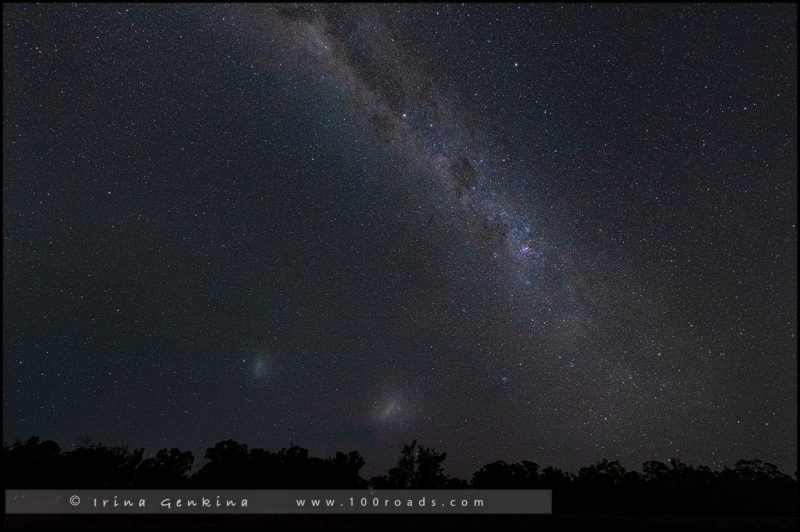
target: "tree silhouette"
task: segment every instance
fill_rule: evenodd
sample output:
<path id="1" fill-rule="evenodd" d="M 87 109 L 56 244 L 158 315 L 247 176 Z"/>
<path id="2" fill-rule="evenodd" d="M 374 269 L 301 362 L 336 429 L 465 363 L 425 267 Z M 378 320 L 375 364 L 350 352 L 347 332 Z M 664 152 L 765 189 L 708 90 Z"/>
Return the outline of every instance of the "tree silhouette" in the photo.
<path id="1" fill-rule="evenodd" d="M 472 484 L 475 488 L 488 489 L 533 489 L 539 486 L 539 468 L 538 464 L 528 461 L 522 461 L 521 463 L 509 464 L 503 461 L 497 461 L 484 466 L 473 474 L 472 480 Z"/>
<path id="2" fill-rule="evenodd" d="M 251 488 L 252 473 L 250 466 L 250 459 L 247 446 L 232 440 L 226 440 L 217 443 L 214 447 L 206 449 L 205 458 L 209 461 L 194 475 L 192 484 L 198 487 L 239 488 Z"/>
<path id="3" fill-rule="evenodd" d="M 37 437 L 31 437 L 25 442 L 15 442 L 11 447 L 3 446 L 3 470 L 7 485 L 16 488 L 34 488 L 43 486 L 54 487 L 67 487 L 63 482 L 64 471 L 63 470 L 61 450 L 57 443 L 52 441 L 42 441 Z"/>
<path id="4" fill-rule="evenodd" d="M 282 449 L 276 453 L 257 448 L 248 451 L 247 446 L 228 439 L 207 450 L 206 455 L 208 461 L 190 480 L 189 484 L 194 487 L 209 488 L 249 488 L 268 489 L 355 488 L 364 487 L 367 483 L 358 475 L 365 462 L 357 450 L 346 454 L 338 451 L 335 457 L 326 459 L 315 457 L 309 457 L 308 450 L 297 446 Z"/>
<path id="5" fill-rule="evenodd" d="M 657 481 L 663 479 L 668 474 L 669 470 L 667 465 L 658 461 L 648 461 L 643 464 L 644 479 L 647 481 Z"/>
<path id="6" fill-rule="evenodd" d="M 738 461 L 733 468 L 714 471 L 705 466 L 691 466 L 674 457 L 667 462 L 649 461 L 643 463 L 642 472 L 626 471 L 618 461 L 605 459 L 580 469 L 576 476 L 551 466 L 542 469 L 534 462 L 507 463 L 501 460 L 487 464 L 475 471 L 470 482 L 445 475 L 443 463 L 447 455 L 417 444 L 416 440 L 403 446 L 396 466 L 367 482 L 359 474 L 365 463 L 358 451 L 338 452 L 331 458 L 311 457 L 307 449 L 295 445 L 273 452 L 247 446 L 233 440 L 220 441 L 205 452 L 206 463 L 192 475 L 193 454 L 176 448 L 159 450 L 154 457 L 144 458 L 142 449 L 130 450 L 126 447 L 109 447 L 85 441 L 83 446 L 64 452 L 56 442 L 32 438 L 2 447 L 2 468 L 7 489 L 166 488 L 263 489 L 338 489 L 371 487 L 379 489 L 415 488 L 552 489 L 554 513 L 707 515 L 716 514 L 797 516 L 797 479 L 783 473 L 773 464 L 755 459 Z"/>
<path id="7" fill-rule="evenodd" d="M 194 458 L 191 452 L 183 452 L 176 448 L 168 450 L 164 449 L 158 451 L 156 457 L 143 460 L 136 471 L 133 486 L 139 488 L 166 488 L 175 489 L 185 487 L 187 483 L 189 474 Z"/>
<path id="8" fill-rule="evenodd" d="M 448 486 L 448 477 L 444 473 L 442 463 L 446 457 L 446 453 L 437 453 L 433 448 L 426 448 L 418 444 L 414 439 L 410 444 L 404 445 L 396 467 L 389 470 L 387 476 L 373 478 L 369 483 L 376 488 L 406 488 L 419 489 L 442 488 Z"/>

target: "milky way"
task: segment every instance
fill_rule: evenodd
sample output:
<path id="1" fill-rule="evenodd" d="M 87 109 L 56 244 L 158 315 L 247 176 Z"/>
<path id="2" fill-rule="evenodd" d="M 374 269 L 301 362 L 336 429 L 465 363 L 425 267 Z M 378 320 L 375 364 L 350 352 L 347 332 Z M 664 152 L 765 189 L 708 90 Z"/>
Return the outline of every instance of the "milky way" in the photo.
<path id="1" fill-rule="evenodd" d="M 672 457 L 718 467 L 754 456 L 796 470 L 796 183 L 796 6 L 488 5 L 12 5 L 4 9 L 4 431 L 8 440 L 35 434 L 67 445 L 87 434 L 104 443 L 191 449 L 198 457 L 218 440 L 231 439 L 272 450 L 298 443 L 317 456 L 358 449 L 366 459 L 365 475 L 384 473 L 411 439 L 448 453 L 446 471 L 466 477 L 488 461 L 524 459 L 572 470 L 603 458 L 620 459 L 627 468 Z"/>
<path id="2" fill-rule="evenodd" d="M 247 9 L 255 25 L 279 45 L 283 60 L 298 62 L 332 80 L 347 99 L 353 112 L 363 115 L 373 127 L 376 138 L 390 153 L 403 160 L 405 170 L 422 173 L 432 181 L 428 202 L 440 210 L 437 214 L 458 227 L 464 244 L 475 253 L 477 259 L 491 264 L 493 276 L 506 276 L 510 282 L 504 288 L 524 292 L 539 289 L 556 289 L 559 301 L 574 282 L 575 289 L 580 290 L 574 266 L 566 272 L 565 263 L 572 260 L 567 241 L 557 246 L 544 236 L 546 217 L 537 216 L 525 202 L 511 198 L 509 186 L 513 174 L 537 172 L 533 169 L 515 166 L 491 138 L 491 130 L 486 135 L 465 123 L 465 111 L 424 82 L 425 76 L 404 58 L 402 48 L 391 36 L 391 30 L 375 19 L 375 14 L 362 6 L 328 9 L 320 7 L 306 8 L 271 7 Z M 351 30 L 364 38 L 361 54 L 348 48 L 340 34 Z M 332 17 L 337 21 L 351 21 L 340 26 L 328 20 Z M 549 315 L 562 309 L 547 308 Z"/>
<path id="3" fill-rule="evenodd" d="M 523 340 L 502 348 L 502 353 L 487 353 L 488 358 L 501 366 L 514 365 L 515 369 L 497 368 L 501 385 L 508 384 L 508 373 L 529 365 L 550 375 L 562 368 L 575 369 L 577 359 L 592 372 L 616 372 L 618 381 L 595 393 L 604 397 L 618 393 L 621 387 L 636 386 L 629 363 L 605 358 L 602 352 L 590 353 L 594 320 L 605 319 L 603 310 L 620 303 L 609 298 L 624 298 L 623 294 L 614 294 L 614 285 L 598 286 L 580 263 L 582 252 L 558 231 L 557 224 L 538 214 L 526 200 L 513 197 L 514 175 L 523 175 L 519 180 L 532 184 L 532 194 L 537 194 L 536 179 L 543 170 L 513 162 L 494 138 L 490 127 L 483 131 L 480 124 L 468 124 L 465 116 L 468 112 L 448 98 L 404 56 L 403 46 L 392 37 L 392 31 L 377 19 L 373 9 L 361 7 L 305 8 L 273 7 L 246 9 L 249 21 L 279 47 L 280 60 L 297 63 L 330 81 L 347 99 L 350 111 L 368 121 L 377 140 L 404 171 L 425 175 L 429 186 L 425 201 L 436 209 L 434 216 L 456 227 L 456 240 L 446 244 L 467 249 L 473 261 L 485 264 L 480 281 L 492 283 L 500 312 L 509 313 L 509 325 L 503 328 L 503 334 Z M 544 339 L 551 349 L 567 351 L 563 354 L 530 352 L 527 341 Z M 362 38 L 357 51 L 345 44 L 348 32 Z M 538 390 L 530 394 L 541 402 Z"/>

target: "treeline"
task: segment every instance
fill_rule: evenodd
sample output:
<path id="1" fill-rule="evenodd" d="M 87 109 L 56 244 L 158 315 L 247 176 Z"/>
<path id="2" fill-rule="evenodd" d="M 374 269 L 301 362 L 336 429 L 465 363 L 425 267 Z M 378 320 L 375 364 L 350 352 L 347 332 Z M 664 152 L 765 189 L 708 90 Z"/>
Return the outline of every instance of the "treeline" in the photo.
<path id="1" fill-rule="evenodd" d="M 206 463 L 192 474 L 193 454 L 175 448 L 161 450 L 154 457 L 144 458 L 144 450 L 89 444 L 65 452 L 54 442 L 33 437 L 26 441 L 3 446 L 2 465 L 6 488 L 119 489 L 145 488 L 230 489 L 339 489 L 358 488 L 395 489 L 400 488 L 553 489 L 554 513 L 651 514 L 738 514 L 797 515 L 797 480 L 779 471 L 775 465 L 756 460 L 740 460 L 734 467 L 716 471 L 704 466 L 689 466 L 676 459 L 644 462 L 642 472 L 626 471 L 619 462 L 606 460 L 580 469 L 577 475 L 551 467 L 541 468 L 534 462 L 509 463 L 498 461 L 484 466 L 474 473 L 469 481 L 445 475 L 443 465 L 446 455 L 413 442 L 403 447 L 397 465 L 381 476 L 365 479 L 359 473 L 365 462 L 359 452 L 341 453 L 326 459 L 309 456 L 307 449 L 295 446 L 274 453 L 229 440 L 220 442 L 205 452 Z"/>

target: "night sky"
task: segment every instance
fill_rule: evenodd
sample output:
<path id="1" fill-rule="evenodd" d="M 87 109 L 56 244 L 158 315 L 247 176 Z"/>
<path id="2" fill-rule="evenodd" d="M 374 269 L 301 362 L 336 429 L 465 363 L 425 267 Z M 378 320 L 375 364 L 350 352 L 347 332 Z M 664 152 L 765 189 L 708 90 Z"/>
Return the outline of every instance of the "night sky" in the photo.
<path id="1" fill-rule="evenodd" d="M 3 441 L 36 435 L 69 448 L 85 436 L 107 445 L 192 450 L 200 463 L 205 449 L 226 438 L 274 451 L 295 443 L 322 457 L 357 448 L 367 460 L 364 476 L 384 473 L 411 439 L 448 454 L 446 472 L 467 478 L 488 461 L 525 459 L 573 471 L 607 457 L 637 470 L 645 460 L 679 459 L 716 468 L 757 457 L 793 474 L 797 468 L 797 5 L 462 5 L 3 5 Z"/>

